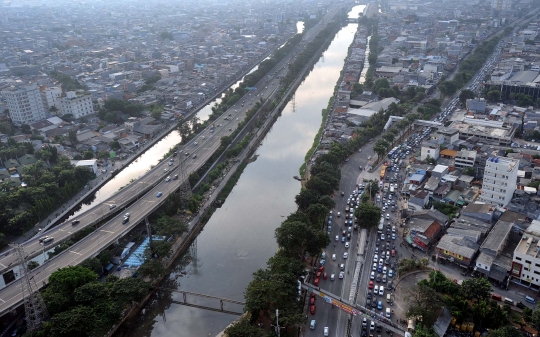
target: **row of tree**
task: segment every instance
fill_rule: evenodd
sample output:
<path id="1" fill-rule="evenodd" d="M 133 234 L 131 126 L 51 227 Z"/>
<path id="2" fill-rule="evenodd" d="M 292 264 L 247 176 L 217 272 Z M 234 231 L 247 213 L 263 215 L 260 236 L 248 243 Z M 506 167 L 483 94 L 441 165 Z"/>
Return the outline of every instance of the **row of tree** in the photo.
<path id="1" fill-rule="evenodd" d="M 94 177 L 94 173 L 86 167 L 74 167 L 66 156 L 55 157 L 47 155 L 47 162 L 40 160 L 33 164 L 24 167 L 23 179 L 27 186 L 14 185 L 7 181 L 3 182 L 0 188 L 0 231 L 7 233 L 15 233 L 19 234 L 28 229 L 55 210 L 77 193 Z M 55 148 L 51 148 L 51 152 L 56 153 Z"/>

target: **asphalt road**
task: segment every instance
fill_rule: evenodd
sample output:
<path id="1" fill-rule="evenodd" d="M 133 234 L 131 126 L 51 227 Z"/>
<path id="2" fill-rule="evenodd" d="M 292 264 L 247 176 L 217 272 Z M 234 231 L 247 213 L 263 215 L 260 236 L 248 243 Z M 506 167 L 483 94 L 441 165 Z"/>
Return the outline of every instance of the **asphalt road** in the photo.
<path id="1" fill-rule="evenodd" d="M 97 230 L 62 253 L 35 269 L 33 278 L 39 288 L 46 283 L 51 273 L 60 268 L 72 265 L 76 265 L 88 258 L 96 255 L 102 250 L 130 231 L 158 206 L 159 202 L 178 189 L 182 181 L 181 177 L 177 180 L 171 179 L 178 173 L 178 162 L 183 160 L 185 177 L 199 168 L 208 160 L 220 145 L 221 137 L 232 133 L 237 127 L 239 122 L 244 118 L 247 111 L 262 97 L 266 99 L 277 92 L 280 82 L 279 77 L 284 76 L 288 70 L 287 65 L 296 54 L 309 42 L 314 38 L 323 27 L 322 22 L 306 33 L 302 40 L 301 47 L 297 47 L 278 64 L 255 86 L 257 90 L 245 96 L 236 104 L 214 122 L 216 126 L 213 132 L 208 128 L 202 132 L 186 145 L 181 148 L 181 154 L 174 157 L 174 164 L 170 167 L 168 159 L 163 161 L 145 175 L 122 190 L 101 204 L 71 220 L 77 219 L 81 222 L 75 226 L 67 222 L 43 234 L 54 237 L 54 241 L 60 241 L 70 236 L 94 218 L 111 211 L 110 204 L 120 204 L 128 198 L 149 185 L 156 184 L 149 192 L 140 197 L 130 206 L 124 209 L 115 217 Z M 20 281 L 16 280 L 0 290 L 0 315 L 4 314 L 22 301 L 22 295 Z M 38 242 L 38 237 L 24 243 L 26 253 L 37 255 L 50 248 Z M 9 250 L 0 260 L 0 265 L 4 271 L 16 263 L 15 255 Z M 338 11 L 341 6 L 336 5 L 328 12 L 325 22 L 329 22 Z M 122 224 L 124 213 L 130 213 L 130 221 L 126 224 Z M 166 183 L 165 179 L 169 175 L 171 180 Z M 157 197 L 158 192 L 162 193 L 162 197 Z M 187 151 L 189 156 L 182 155 Z"/>

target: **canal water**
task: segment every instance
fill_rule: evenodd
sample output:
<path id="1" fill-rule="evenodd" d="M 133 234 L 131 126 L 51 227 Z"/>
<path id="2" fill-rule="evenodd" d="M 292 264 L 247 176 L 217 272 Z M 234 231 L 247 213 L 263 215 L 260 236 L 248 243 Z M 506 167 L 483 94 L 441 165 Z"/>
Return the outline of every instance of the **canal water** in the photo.
<path id="1" fill-rule="evenodd" d="M 178 261 L 175 270 L 171 275 L 168 287 L 176 287 L 180 290 L 243 301 L 245 289 L 257 269 L 264 268 L 268 259 L 277 249 L 274 232 L 287 215 L 296 210 L 294 198 L 300 189 L 300 183 L 293 179 L 302 163 L 305 155 L 311 146 L 321 123 L 321 110 L 327 106 L 358 25 L 351 23 L 341 29 L 305 80 L 297 90 L 294 99 L 287 106 L 256 152 L 256 160 L 247 166 L 237 184 L 221 208 L 216 211 L 198 237 L 194 249 Z M 126 335 L 138 337 L 155 336 L 214 336 L 239 316 L 210 311 L 177 304 L 172 301 L 184 301 L 180 293 L 157 295 L 144 310 L 135 329 Z M 355 6 L 348 15 L 356 18 L 364 6 Z M 241 306 L 225 304 L 225 308 L 234 311 L 242 310 Z M 203 304 L 219 308 L 219 302 L 207 301 Z M 189 302 L 195 298 L 187 294 Z"/>

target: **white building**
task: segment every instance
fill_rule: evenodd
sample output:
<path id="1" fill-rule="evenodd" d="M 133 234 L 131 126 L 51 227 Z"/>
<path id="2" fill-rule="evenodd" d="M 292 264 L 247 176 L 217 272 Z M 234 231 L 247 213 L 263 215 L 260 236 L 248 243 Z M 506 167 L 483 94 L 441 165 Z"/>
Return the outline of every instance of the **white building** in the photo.
<path id="1" fill-rule="evenodd" d="M 531 224 L 524 233 L 514 252 L 511 270 L 511 275 L 515 278 L 519 279 L 523 284 L 525 282 L 540 286 L 540 248 L 539 244 L 540 236 L 540 221 L 534 219 Z"/>
<path id="2" fill-rule="evenodd" d="M 28 86 L 17 88 L 12 87 L 12 88 L 2 91 L 2 95 L 6 99 L 10 117 L 13 123 L 18 126 L 25 124 L 31 124 L 35 122 L 46 118 L 46 112 L 40 91 L 38 87 L 34 85 Z"/>
<path id="3" fill-rule="evenodd" d="M 76 119 L 89 115 L 94 114 L 92 99 L 91 95 L 85 94 L 78 96 L 76 92 L 71 91 L 66 93 L 66 96 L 59 99 L 61 115 L 70 114 Z"/>
<path id="4" fill-rule="evenodd" d="M 492 6 L 494 9 L 501 10 L 510 10 L 512 5 L 512 0 L 492 0 Z"/>
<path id="5" fill-rule="evenodd" d="M 424 142 L 421 147 L 421 160 L 423 161 L 427 159 L 427 156 L 436 160 L 439 158 L 440 152 L 440 148 L 439 144 L 435 144 L 426 142 Z"/>
<path id="6" fill-rule="evenodd" d="M 80 160 L 76 162 L 72 161 L 72 163 L 76 166 L 82 166 L 90 168 L 94 174 L 97 174 L 98 170 L 97 161 L 96 159 L 91 159 L 93 160 Z"/>
<path id="7" fill-rule="evenodd" d="M 46 87 L 44 91 L 45 101 L 47 109 L 49 109 L 54 106 L 55 107 L 60 111 L 59 100 L 62 93 L 62 91 L 61 87 Z"/>
<path id="8" fill-rule="evenodd" d="M 481 201 L 497 205 L 504 208 L 511 200 L 516 187 L 519 163 L 519 160 L 502 157 L 490 157 L 486 162 L 482 187 Z"/>
<path id="9" fill-rule="evenodd" d="M 454 163 L 456 168 L 473 167 L 477 156 L 477 152 L 475 151 L 461 150 L 456 153 L 455 161 Z"/>

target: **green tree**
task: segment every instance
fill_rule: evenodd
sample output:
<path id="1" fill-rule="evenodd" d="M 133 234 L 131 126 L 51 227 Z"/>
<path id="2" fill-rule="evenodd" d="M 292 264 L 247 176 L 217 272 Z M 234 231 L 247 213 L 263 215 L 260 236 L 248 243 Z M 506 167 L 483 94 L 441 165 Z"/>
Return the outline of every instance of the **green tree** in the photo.
<path id="1" fill-rule="evenodd" d="M 78 141 L 76 133 L 74 130 L 70 130 L 68 134 L 68 138 L 70 142 L 74 145 L 78 143 Z"/>
<path id="2" fill-rule="evenodd" d="M 461 292 L 463 296 L 469 299 L 475 300 L 479 302 L 483 300 L 485 301 L 489 299 L 491 295 L 491 283 L 487 279 L 483 278 L 475 278 L 469 279 L 463 281 L 461 288 Z"/>
<path id="3" fill-rule="evenodd" d="M 39 267 L 40 264 L 36 261 L 30 260 L 32 261 L 29 261 L 27 265 L 30 270 L 32 270 L 38 267 Z"/>
<path id="4" fill-rule="evenodd" d="M 83 154 L 83 158 L 86 160 L 93 159 L 94 157 L 94 153 L 91 151 L 87 151 Z"/>
<path id="5" fill-rule="evenodd" d="M 382 157 L 383 159 L 387 151 L 389 145 L 385 140 L 381 139 L 379 139 L 374 145 L 373 150 L 377 153 L 379 161 Z"/>
<path id="6" fill-rule="evenodd" d="M 225 334 L 230 337 L 262 337 L 264 330 L 251 324 L 248 318 L 244 317 L 239 321 L 235 322 L 225 329 Z"/>
<path id="7" fill-rule="evenodd" d="M 513 326 L 508 325 L 510 326 L 505 326 L 501 328 L 489 331 L 487 335 L 487 337 L 511 337 L 522 336 L 521 332 L 516 328 Z"/>
<path id="8" fill-rule="evenodd" d="M 433 328 L 434 327 L 426 327 L 420 322 L 418 322 L 415 327 L 415 330 L 413 334 L 413 337 L 438 337 Z"/>
<path id="9" fill-rule="evenodd" d="M 468 98 L 469 99 L 474 99 L 475 97 L 475 93 L 471 90 L 465 89 L 460 92 L 459 99 L 462 105 L 465 105 Z"/>
<path id="10" fill-rule="evenodd" d="M 406 314 L 407 317 L 422 317 L 422 322 L 427 326 L 432 326 L 439 314 L 442 307 L 442 302 L 437 292 L 428 286 L 423 284 L 417 284 L 408 290 L 406 294 L 405 299 L 409 306 L 409 308 Z"/>
<path id="11" fill-rule="evenodd" d="M 107 151 L 99 151 L 96 157 L 99 159 L 109 159 L 110 157 L 110 153 Z"/>
<path id="12" fill-rule="evenodd" d="M 538 310 L 536 310 L 532 313 L 530 321 L 531 325 L 535 330 L 540 331 L 540 311 Z"/>
<path id="13" fill-rule="evenodd" d="M 360 227 L 368 229 L 378 226 L 381 216 L 381 209 L 374 205 L 367 203 L 361 203 L 355 211 L 355 215 L 358 220 Z"/>
<path id="14" fill-rule="evenodd" d="M 21 129 L 22 133 L 26 134 L 30 134 L 32 132 L 30 126 L 26 124 L 22 124 L 24 125 L 21 125 Z"/>
<path id="15" fill-rule="evenodd" d="M 99 259 L 95 258 L 88 258 L 81 263 L 81 266 L 86 268 L 92 271 L 98 275 L 101 275 L 103 271 L 103 267 L 102 264 Z"/>
<path id="16" fill-rule="evenodd" d="M 114 140 L 116 141 L 111 142 L 110 145 L 111 149 L 114 150 L 119 150 L 121 147 L 118 141 Z"/>
<path id="17" fill-rule="evenodd" d="M 180 236 L 188 230 L 188 226 L 178 218 L 173 216 L 161 215 L 158 220 L 155 226 L 153 226 L 156 234 L 167 237 L 176 236 Z"/>
<path id="18" fill-rule="evenodd" d="M 501 96 L 501 92 L 498 90 L 490 90 L 487 94 L 487 99 L 492 102 L 498 102 Z"/>
<path id="19" fill-rule="evenodd" d="M 148 259 L 139 267 L 138 272 L 141 276 L 146 276 L 151 278 L 152 279 L 156 279 L 166 274 L 167 270 L 163 264 L 159 261 L 154 259 Z"/>

